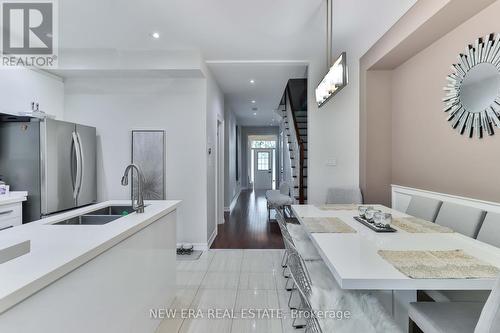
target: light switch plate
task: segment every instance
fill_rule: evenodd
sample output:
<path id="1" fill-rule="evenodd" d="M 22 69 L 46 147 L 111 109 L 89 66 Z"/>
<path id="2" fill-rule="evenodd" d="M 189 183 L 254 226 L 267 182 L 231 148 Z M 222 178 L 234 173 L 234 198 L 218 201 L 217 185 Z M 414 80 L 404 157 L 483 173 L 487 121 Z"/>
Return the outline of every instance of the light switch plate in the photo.
<path id="1" fill-rule="evenodd" d="M 327 166 L 331 166 L 332 167 L 337 166 L 337 160 L 334 158 L 327 160 L 326 164 Z"/>

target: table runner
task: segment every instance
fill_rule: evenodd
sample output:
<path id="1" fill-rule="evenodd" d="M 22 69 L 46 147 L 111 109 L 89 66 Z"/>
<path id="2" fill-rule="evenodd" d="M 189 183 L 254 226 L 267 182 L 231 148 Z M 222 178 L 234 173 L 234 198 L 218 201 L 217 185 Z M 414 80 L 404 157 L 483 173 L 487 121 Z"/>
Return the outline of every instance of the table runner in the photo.
<path id="1" fill-rule="evenodd" d="M 392 222 L 393 225 L 409 233 L 451 233 L 455 232 L 452 229 L 421 219 L 414 217 L 407 217 L 403 218 L 394 218 Z"/>
<path id="2" fill-rule="evenodd" d="M 486 278 L 496 278 L 500 272 L 498 268 L 467 254 L 462 250 L 438 251 L 401 251 L 379 250 L 378 254 L 402 273 L 411 278 L 416 279 L 463 279 Z"/>
<path id="3" fill-rule="evenodd" d="M 356 233 L 356 230 L 351 227 L 347 224 L 338 218 L 332 217 L 315 217 L 313 218 L 303 218 L 303 222 L 307 230 L 311 233 Z"/>

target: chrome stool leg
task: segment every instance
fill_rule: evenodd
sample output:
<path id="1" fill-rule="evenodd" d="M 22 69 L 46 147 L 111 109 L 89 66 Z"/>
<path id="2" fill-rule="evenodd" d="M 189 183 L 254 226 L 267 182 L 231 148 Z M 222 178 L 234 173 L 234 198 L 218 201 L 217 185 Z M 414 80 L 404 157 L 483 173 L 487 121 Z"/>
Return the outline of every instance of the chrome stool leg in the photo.
<path id="1" fill-rule="evenodd" d="M 286 248 L 285 251 L 284 251 L 281 263 L 281 267 L 287 267 L 288 255 Z"/>
<path id="2" fill-rule="evenodd" d="M 296 324 L 296 322 L 298 318 L 294 318 L 293 322 L 292 323 L 293 328 L 296 329 L 301 329 L 306 327 L 306 325 L 304 324 Z"/>
<path id="3" fill-rule="evenodd" d="M 294 294 L 294 292 L 298 289 L 294 288 L 293 288 L 290 293 L 289 299 L 288 302 L 288 308 L 291 310 L 297 310 L 298 308 L 296 306 L 292 305 L 292 301 Z"/>
<path id="4" fill-rule="evenodd" d="M 286 274 L 287 266 L 284 266 L 282 270 L 282 276 L 286 278 L 290 277 L 287 275 Z"/>
<path id="5" fill-rule="evenodd" d="M 294 288 L 295 283 L 294 283 L 293 279 L 291 279 L 289 278 L 286 283 L 285 286 L 286 291 L 292 291 L 295 287 Z M 290 281 L 292 281 L 292 286 L 290 287 L 288 286 Z"/>
<path id="6" fill-rule="evenodd" d="M 307 323 L 299 324 L 296 323 L 299 318 L 300 317 L 295 317 L 292 322 L 292 327 L 295 329 L 300 329 L 305 328 Z M 299 310 L 298 312 L 300 316 L 301 311 L 302 313 L 303 311 L 303 310 Z"/>

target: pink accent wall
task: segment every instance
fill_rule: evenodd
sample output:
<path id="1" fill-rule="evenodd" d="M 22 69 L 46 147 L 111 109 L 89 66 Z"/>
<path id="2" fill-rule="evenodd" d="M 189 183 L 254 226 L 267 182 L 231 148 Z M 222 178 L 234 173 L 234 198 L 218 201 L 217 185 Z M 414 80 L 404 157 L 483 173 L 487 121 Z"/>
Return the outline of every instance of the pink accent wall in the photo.
<path id="1" fill-rule="evenodd" d="M 456 62 L 458 54 L 465 51 L 466 46 L 478 38 L 493 32 L 500 32 L 500 1 L 486 1 L 468 2 L 461 0 L 450 0 L 441 8 L 433 8 L 434 14 L 422 7 L 432 2 L 420 0 L 415 7 L 382 38 L 364 57 L 361 64 L 361 127 L 360 174 L 361 186 L 368 202 L 390 203 L 390 184 L 394 184 L 486 200 L 500 202 L 500 129 L 496 128 L 497 135 L 479 140 L 460 135 L 456 130 L 452 129 L 443 110 L 444 86 L 452 64 Z M 433 24 L 442 34 L 430 37 L 426 42 L 418 31 L 429 31 Z M 462 22 L 450 20 L 447 26 L 432 17 L 448 17 L 455 14 L 463 17 Z M 415 26 L 414 33 L 408 32 L 396 42 L 397 29 L 405 30 L 407 21 Z M 404 55 L 404 51 L 413 48 L 414 52 L 396 60 L 395 54 Z M 420 50 L 414 45 L 425 45 Z M 419 15 L 422 24 L 417 24 Z"/>

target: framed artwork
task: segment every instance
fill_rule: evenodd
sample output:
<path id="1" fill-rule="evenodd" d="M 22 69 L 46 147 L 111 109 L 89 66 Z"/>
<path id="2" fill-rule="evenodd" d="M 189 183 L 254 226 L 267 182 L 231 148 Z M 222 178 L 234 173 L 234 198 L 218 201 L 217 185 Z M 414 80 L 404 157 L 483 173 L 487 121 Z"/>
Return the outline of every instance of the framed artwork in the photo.
<path id="1" fill-rule="evenodd" d="M 165 163 L 166 159 L 166 135 L 164 130 L 132 130 L 132 163 L 138 165 L 142 172 L 144 177 L 143 190 L 145 200 L 164 200 L 166 196 L 165 184 L 166 180 L 166 167 Z M 137 176 L 133 174 L 132 198 L 136 192 L 137 186 Z"/>

